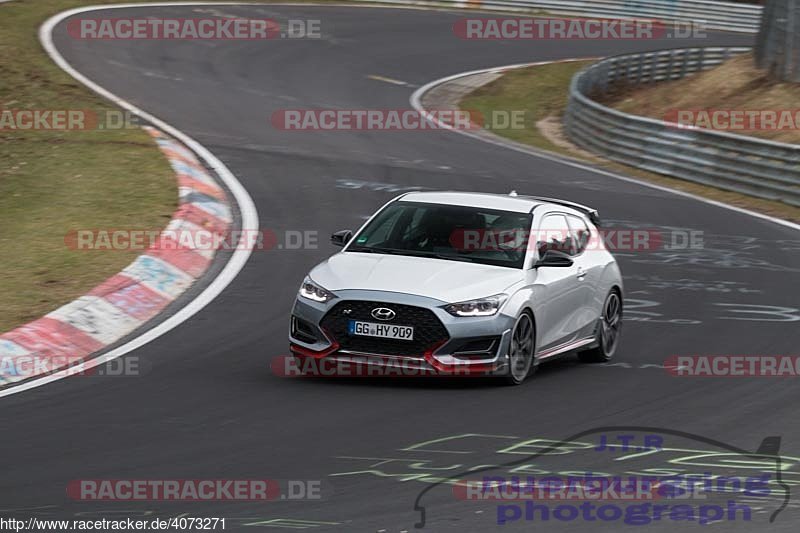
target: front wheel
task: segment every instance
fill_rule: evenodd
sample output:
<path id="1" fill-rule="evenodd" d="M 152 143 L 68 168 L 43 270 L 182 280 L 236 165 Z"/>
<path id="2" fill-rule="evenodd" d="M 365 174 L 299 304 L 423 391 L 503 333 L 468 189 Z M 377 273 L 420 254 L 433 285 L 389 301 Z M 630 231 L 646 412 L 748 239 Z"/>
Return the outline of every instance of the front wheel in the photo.
<path id="1" fill-rule="evenodd" d="M 596 343 L 595 347 L 578 354 L 581 361 L 590 363 L 595 362 L 607 362 L 611 360 L 617 348 L 619 341 L 622 322 L 622 299 L 615 288 L 608 295 L 604 303 L 602 315 L 600 319 Z"/>
<path id="2" fill-rule="evenodd" d="M 534 349 L 535 329 L 531 315 L 527 312 L 523 312 L 516 321 L 512 334 L 509 350 L 509 369 L 508 373 L 505 377 L 505 381 L 511 385 L 519 385 L 536 369 L 533 363 L 534 355 Z"/>

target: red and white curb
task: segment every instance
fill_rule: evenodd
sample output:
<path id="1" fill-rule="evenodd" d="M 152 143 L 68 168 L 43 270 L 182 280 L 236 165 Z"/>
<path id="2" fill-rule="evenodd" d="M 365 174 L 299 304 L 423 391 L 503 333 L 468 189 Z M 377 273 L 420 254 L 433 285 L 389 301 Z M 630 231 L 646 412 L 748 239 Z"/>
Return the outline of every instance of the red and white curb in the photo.
<path id="1" fill-rule="evenodd" d="M 80 363 L 96 352 L 118 341 L 147 322 L 183 293 L 208 269 L 217 250 L 190 246 L 152 246 L 121 272 L 113 276 L 85 295 L 36 320 L 0 335 L 0 387 L 45 374 Z M 179 206 L 161 237 L 167 241 L 179 232 L 203 230 L 223 235 L 232 224 L 232 215 L 225 193 L 191 151 L 182 144 L 151 127 L 146 127 L 148 132 L 168 159 L 177 177 L 180 198 Z"/>

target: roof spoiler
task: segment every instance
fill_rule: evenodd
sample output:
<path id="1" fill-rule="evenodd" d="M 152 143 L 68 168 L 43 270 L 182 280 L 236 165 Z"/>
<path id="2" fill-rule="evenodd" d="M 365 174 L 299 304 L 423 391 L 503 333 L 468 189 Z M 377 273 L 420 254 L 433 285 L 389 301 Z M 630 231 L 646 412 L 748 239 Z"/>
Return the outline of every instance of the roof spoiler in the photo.
<path id="1" fill-rule="evenodd" d="M 596 209 L 577 203 L 564 200 L 545 197 L 531 196 L 530 198 L 541 201 L 569 207 L 579 211 L 588 216 L 588 217 L 595 226 L 601 226 L 601 220 L 598 212 Z"/>

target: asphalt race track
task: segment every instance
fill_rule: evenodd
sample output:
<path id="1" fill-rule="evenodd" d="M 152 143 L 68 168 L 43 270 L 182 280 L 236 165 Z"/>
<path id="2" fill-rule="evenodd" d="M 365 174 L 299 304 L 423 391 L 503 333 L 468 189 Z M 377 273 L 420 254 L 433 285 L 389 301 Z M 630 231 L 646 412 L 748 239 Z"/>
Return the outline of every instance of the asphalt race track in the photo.
<path id="1" fill-rule="evenodd" d="M 755 451 L 766 437 L 779 435 L 785 482 L 799 479 L 800 429 L 796 419 L 800 396 L 796 379 L 675 378 L 661 367 L 670 355 L 758 354 L 797 355 L 800 338 L 800 239 L 793 229 L 730 210 L 512 151 L 449 132 L 285 132 L 271 127 L 270 114 L 286 108 L 407 109 L 413 88 L 450 74 L 498 65 L 682 46 L 677 41 L 462 41 L 452 34 L 452 24 L 464 14 L 417 10 L 269 5 L 144 8 L 93 13 L 98 17 L 234 15 L 241 18 L 320 19 L 323 39 L 252 41 L 79 41 L 68 37 L 64 23 L 55 31 L 58 49 L 74 67 L 102 86 L 186 132 L 222 159 L 255 199 L 263 229 L 320 232 L 318 249 L 254 251 L 245 269 L 221 296 L 185 324 L 129 355 L 147 361 L 147 374 L 137 378 L 69 378 L 0 401 L 7 428 L 1 440 L 0 509 L 20 516 L 61 517 L 191 516 L 226 517 L 228 530 L 307 528 L 313 531 L 411 531 L 421 516 L 414 503 L 420 494 L 428 531 L 485 531 L 497 528 L 497 502 L 459 502 L 443 478 L 467 478 L 471 468 L 510 464 L 557 472 L 666 468 L 703 472 L 705 454 L 728 453 L 724 446 Z M 331 231 L 359 226 L 365 217 L 396 194 L 412 187 L 525 193 L 568 198 L 597 207 L 610 226 L 703 231 L 704 249 L 620 254 L 628 301 L 622 344 L 612 366 L 581 365 L 572 357 L 546 365 L 522 387 L 498 387 L 484 381 L 416 379 L 283 379 L 270 372 L 270 359 L 287 353 L 288 316 L 298 285 L 309 268 L 336 250 L 326 239 Z M 70 479 L 232 479 L 321 480 L 323 499 L 268 502 L 75 502 L 64 494 Z M 613 452 L 532 457 L 540 448 L 516 445 L 527 439 L 558 439 L 608 426 L 649 426 L 630 434 L 684 432 L 720 442 L 720 446 L 672 434 L 671 446 L 685 451 L 655 453 L 623 464 Z M 771 525 L 767 521 L 784 496 L 763 501 L 751 522 L 678 523 L 682 528 L 730 531 L 797 531 L 800 515 L 791 501 Z M 534 522 L 519 520 L 503 528 L 614 531 L 626 527 L 615 521 Z M 749 36 L 712 33 L 701 45 L 748 45 Z M 677 523 L 665 520 L 645 526 L 647 530 L 674 531 Z M 384 76 L 407 84 L 387 83 L 368 76 Z M 597 443 L 591 433 L 577 440 Z"/>

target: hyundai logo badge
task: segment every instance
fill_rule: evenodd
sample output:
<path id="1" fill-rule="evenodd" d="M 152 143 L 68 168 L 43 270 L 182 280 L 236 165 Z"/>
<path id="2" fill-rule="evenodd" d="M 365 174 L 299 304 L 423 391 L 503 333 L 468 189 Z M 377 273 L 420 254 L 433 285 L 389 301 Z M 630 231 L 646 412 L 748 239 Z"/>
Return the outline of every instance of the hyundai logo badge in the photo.
<path id="1" fill-rule="evenodd" d="M 397 314 L 391 309 L 383 307 L 378 308 L 374 308 L 371 312 L 372 317 L 379 320 L 385 321 L 392 320 Z"/>

